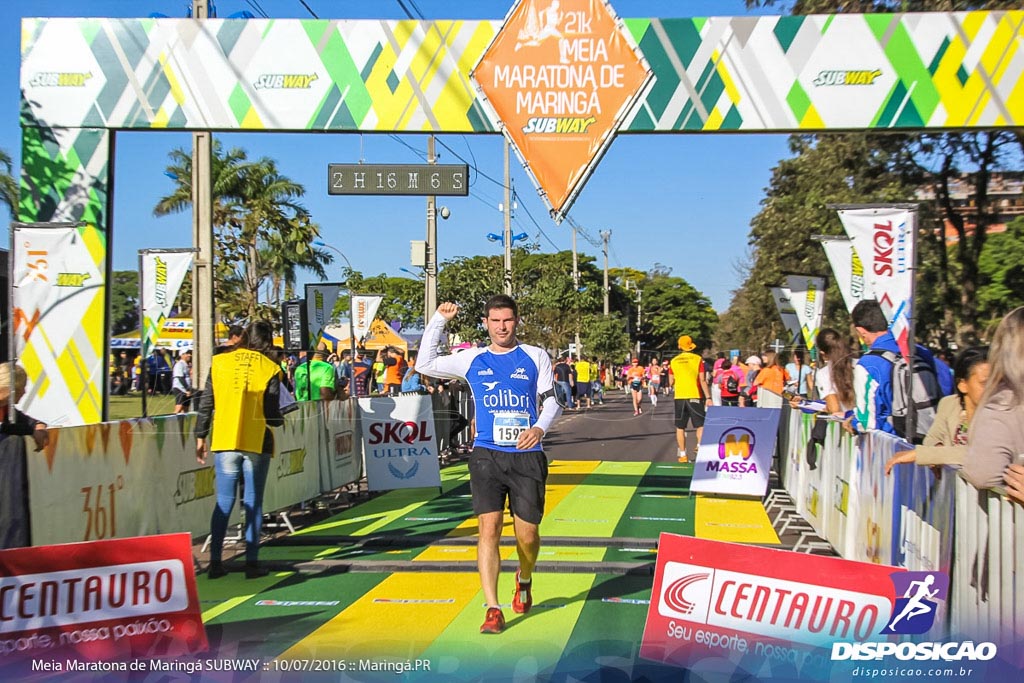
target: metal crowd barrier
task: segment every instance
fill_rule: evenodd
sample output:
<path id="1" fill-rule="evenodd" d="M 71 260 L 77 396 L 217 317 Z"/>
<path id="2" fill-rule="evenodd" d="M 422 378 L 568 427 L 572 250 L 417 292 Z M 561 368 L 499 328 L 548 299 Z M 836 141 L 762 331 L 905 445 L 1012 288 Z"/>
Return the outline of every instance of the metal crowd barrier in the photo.
<path id="1" fill-rule="evenodd" d="M 1024 528 L 1024 507 L 1007 499 L 996 490 L 979 490 L 961 477 L 957 477 L 955 489 L 956 532 L 951 593 L 951 635 L 960 634 L 1001 644 L 1001 650 L 1011 648 L 1011 661 L 1020 667 L 1024 667 L 1024 539 L 1019 531 Z"/>
<path id="2" fill-rule="evenodd" d="M 878 431 L 852 438 L 835 423 L 830 424 L 824 443 L 815 449 L 807 448 L 814 417 L 784 406 L 777 453 L 779 477 L 796 510 L 843 558 L 924 571 L 945 571 L 951 575 L 950 597 L 929 638 L 953 637 L 999 643 L 1001 656 L 1024 667 L 1024 507 L 1004 498 L 998 489 L 977 490 L 952 467 L 934 468 L 906 464 L 895 467 L 891 476 L 885 476 L 884 465 L 896 451 L 912 447 L 901 439 Z M 758 407 L 779 407 L 782 398 L 762 391 Z"/>

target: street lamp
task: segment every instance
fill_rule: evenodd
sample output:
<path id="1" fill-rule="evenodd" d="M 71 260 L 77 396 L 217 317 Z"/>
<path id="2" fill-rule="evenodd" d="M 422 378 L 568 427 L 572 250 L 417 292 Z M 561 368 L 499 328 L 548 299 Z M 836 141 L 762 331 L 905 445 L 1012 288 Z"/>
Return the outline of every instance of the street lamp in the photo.
<path id="1" fill-rule="evenodd" d="M 354 270 L 349 260 L 341 250 L 334 246 L 328 244 L 321 240 L 313 240 L 313 245 L 329 249 L 338 254 L 345 263 L 348 269 L 348 277 L 345 278 L 345 283 L 348 290 L 349 302 L 349 321 L 350 343 L 350 362 L 353 366 L 349 368 L 349 398 L 356 398 L 356 391 L 354 365 L 356 356 L 356 346 L 354 326 L 354 313 L 353 294 L 349 280 Z"/>
<path id="2" fill-rule="evenodd" d="M 422 279 L 426 276 L 422 271 L 416 272 L 410 270 L 404 267 L 400 267 L 397 269 L 412 276 L 418 279 Z"/>
<path id="3" fill-rule="evenodd" d="M 504 236 L 496 233 L 487 233 L 487 239 L 492 242 L 498 242 L 504 245 Z M 511 243 L 513 244 L 518 241 L 522 241 L 527 239 L 529 235 L 525 232 L 514 235 L 511 235 Z"/>

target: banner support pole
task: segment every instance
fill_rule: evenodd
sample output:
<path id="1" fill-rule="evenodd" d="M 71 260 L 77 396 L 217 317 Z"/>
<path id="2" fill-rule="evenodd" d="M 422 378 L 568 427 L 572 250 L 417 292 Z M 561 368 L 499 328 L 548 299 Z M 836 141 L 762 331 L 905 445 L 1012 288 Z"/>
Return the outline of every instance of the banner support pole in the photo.
<path id="1" fill-rule="evenodd" d="M 908 342 L 907 340 L 909 370 L 907 374 L 905 390 L 907 399 L 907 418 L 906 437 L 912 444 L 916 433 L 917 411 L 913 396 L 914 361 L 916 354 L 915 320 L 916 316 L 915 283 L 918 257 L 917 240 L 918 207 L 916 205 L 907 213 L 910 224 L 908 231 L 908 240 L 912 255 L 910 266 L 909 313 L 907 317 L 908 323 Z"/>
<path id="2" fill-rule="evenodd" d="M 148 417 L 148 408 L 147 397 L 148 387 L 147 366 L 148 368 L 145 339 L 144 284 L 144 255 L 146 250 L 139 250 L 138 255 L 139 289 L 138 305 L 140 342 L 140 381 L 142 418 Z"/>

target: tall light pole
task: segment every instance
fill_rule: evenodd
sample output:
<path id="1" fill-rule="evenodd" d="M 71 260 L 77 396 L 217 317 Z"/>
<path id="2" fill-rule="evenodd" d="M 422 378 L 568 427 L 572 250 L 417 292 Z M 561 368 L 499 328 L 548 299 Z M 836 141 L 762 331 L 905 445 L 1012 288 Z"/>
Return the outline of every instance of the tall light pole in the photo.
<path id="1" fill-rule="evenodd" d="M 641 344 L 641 339 L 640 339 L 642 319 L 642 291 L 638 286 L 637 291 L 637 333 L 638 337 L 637 342 L 637 357 L 640 358 Z"/>
<path id="2" fill-rule="evenodd" d="M 510 144 L 507 137 L 504 137 L 504 165 L 505 171 L 504 194 L 504 248 L 503 273 L 504 293 L 508 296 L 512 296 L 512 246 L 511 223 L 511 199 Z"/>
<path id="3" fill-rule="evenodd" d="M 356 398 L 356 391 L 354 365 L 356 356 L 356 345 L 354 325 L 354 309 L 353 294 L 349 280 L 355 271 L 349 260 L 340 249 L 321 240 L 314 240 L 314 245 L 329 249 L 338 254 L 345 263 L 348 269 L 348 275 L 350 276 L 345 278 L 345 285 L 348 290 L 349 302 L 349 322 L 350 344 L 350 362 L 353 366 L 349 368 L 349 398 Z"/>
<path id="4" fill-rule="evenodd" d="M 430 194 L 427 198 L 427 221 L 426 252 L 424 321 L 429 321 L 437 307 L 437 223 L 436 196 Z M 427 164 L 436 164 L 435 143 L 435 137 L 431 133 L 428 137 Z"/>
<path id="5" fill-rule="evenodd" d="M 205 379 L 209 374 L 213 355 L 215 331 L 213 285 L 213 263 L 214 259 L 212 218 L 213 210 L 211 163 L 212 153 L 212 135 L 210 131 L 193 132 L 192 176 L 193 246 L 197 251 L 193 265 L 192 317 L 193 321 L 193 386 L 204 386 Z M 209 17 L 209 0 L 192 0 L 193 17 L 201 22 Z"/>
<path id="6" fill-rule="evenodd" d="M 571 222 L 572 234 L 572 250 L 573 268 L 572 275 L 574 308 L 579 293 L 580 285 L 580 281 L 578 265 L 577 238 L 577 224 Z M 574 310 L 574 314 L 576 317 L 575 324 L 574 341 L 576 350 L 577 360 L 581 359 L 581 351 L 579 329 L 579 317 L 578 310 Z"/>
<path id="7" fill-rule="evenodd" d="M 600 235 L 603 241 L 604 270 L 603 291 L 604 295 L 603 300 L 603 312 L 604 316 L 609 316 L 609 267 L 608 263 L 609 243 L 612 232 L 609 230 L 600 231 Z"/>

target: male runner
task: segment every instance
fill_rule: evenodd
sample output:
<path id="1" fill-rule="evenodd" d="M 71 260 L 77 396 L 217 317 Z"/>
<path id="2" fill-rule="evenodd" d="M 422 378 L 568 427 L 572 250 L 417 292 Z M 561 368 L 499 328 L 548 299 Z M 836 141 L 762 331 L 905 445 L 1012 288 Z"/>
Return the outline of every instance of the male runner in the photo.
<path id="1" fill-rule="evenodd" d="M 486 617 L 480 633 L 500 633 L 506 624 L 496 595 L 500 563 L 499 547 L 506 497 L 512 514 L 520 566 L 516 573 L 512 610 L 525 615 L 532 605 L 532 574 L 541 544 L 538 529 L 543 514 L 548 463 L 540 442 L 561 411 L 553 390 L 553 372 L 548 354 L 540 348 L 518 343 L 515 330 L 519 320 L 517 305 L 511 297 L 496 294 L 485 303 L 483 322 L 491 341 L 489 347 L 468 349 L 456 355 L 439 356 L 437 352 L 445 324 L 456 316 L 459 309 L 454 303 L 442 303 L 427 325 L 421 343 L 418 369 L 423 375 L 464 380 L 471 388 L 476 410 L 476 437 L 469 464 L 473 509 L 479 520 L 478 569 L 487 606 Z"/>
<path id="2" fill-rule="evenodd" d="M 692 351 L 697 347 L 689 335 L 684 335 L 678 338 L 678 347 L 682 352 L 673 358 L 670 363 L 672 374 L 670 375 L 675 397 L 675 421 L 679 462 L 688 462 L 685 440 L 685 430 L 690 422 L 696 430 L 698 446 L 702 435 L 707 406 L 712 401 L 702 358 Z"/>

